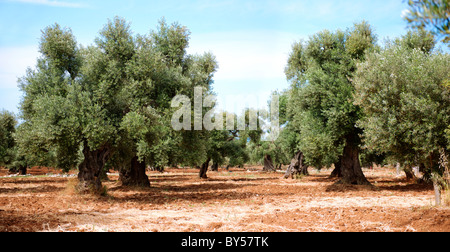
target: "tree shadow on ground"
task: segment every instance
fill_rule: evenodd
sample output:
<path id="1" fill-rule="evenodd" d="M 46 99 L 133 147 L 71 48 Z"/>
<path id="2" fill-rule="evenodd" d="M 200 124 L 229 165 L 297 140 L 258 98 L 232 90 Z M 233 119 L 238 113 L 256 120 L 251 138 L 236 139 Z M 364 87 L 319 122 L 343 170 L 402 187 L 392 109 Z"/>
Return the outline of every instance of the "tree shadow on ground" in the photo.
<path id="1" fill-rule="evenodd" d="M 379 191 L 379 190 L 376 186 L 372 185 L 357 185 L 339 184 L 334 183 L 326 187 L 326 192 L 348 192 L 353 191 L 351 192 L 368 191 Z"/>
<path id="2" fill-rule="evenodd" d="M 333 183 L 339 180 L 340 179 L 335 177 L 331 177 L 328 175 L 310 175 L 306 177 L 308 177 L 309 181 L 313 182 L 324 183 L 329 183 L 327 182 Z"/>
<path id="3" fill-rule="evenodd" d="M 426 183 L 418 183 L 414 181 L 407 180 L 405 177 L 397 178 L 389 178 L 382 176 L 368 176 L 367 178 L 372 185 L 347 185 L 337 184 L 335 183 L 341 179 L 336 177 L 331 177 L 326 174 L 313 174 L 306 177 L 309 182 L 318 183 L 327 183 L 326 192 L 335 192 L 358 191 L 380 191 L 403 192 L 427 192 L 433 190 L 433 185 Z"/>
<path id="4" fill-rule="evenodd" d="M 434 191 L 433 186 L 432 184 L 422 183 L 407 183 L 409 184 L 401 185 L 393 185 L 395 184 L 389 185 L 383 185 L 377 186 L 378 189 L 382 191 L 404 192 L 425 192 Z"/>
<path id="5" fill-rule="evenodd" d="M 172 183 L 185 182 L 191 180 L 192 180 L 192 178 L 185 176 L 173 176 L 169 175 L 171 176 L 165 176 L 157 177 L 151 176 L 153 177 L 149 177 L 149 179 L 151 183 L 168 182 Z"/>
<path id="6" fill-rule="evenodd" d="M 55 228 L 61 225 L 67 223 L 61 220 L 59 216 L 53 215 L 24 215 L 19 212 L 15 211 L 0 211 L 0 232 L 37 232 L 42 231 L 46 229 Z"/>
<path id="7" fill-rule="evenodd" d="M 401 192 L 413 192 L 417 193 L 424 192 L 428 192 L 433 190 L 433 185 L 425 183 L 417 183 L 408 181 L 404 179 L 384 180 L 373 180 L 370 177 L 369 181 L 372 185 L 349 185 L 337 184 L 333 183 L 332 185 L 327 186 L 326 192 L 334 192 L 357 191 L 376 191 Z M 330 183 L 332 180 L 330 178 Z"/>
<path id="8" fill-rule="evenodd" d="M 54 184 L 63 183 L 67 181 L 69 179 L 65 178 L 47 178 L 41 179 L 34 177 L 30 177 L 32 178 L 20 178 L 4 179 L 0 182 L 3 184 Z"/>
<path id="9" fill-rule="evenodd" d="M 239 201 L 257 197 L 268 197 L 289 195 L 289 192 L 258 192 L 258 189 L 247 189 L 250 187 L 257 187 L 262 185 L 250 182 L 263 180 L 268 181 L 277 180 L 280 178 L 230 178 L 226 177 L 222 178 L 217 178 L 200 179 L 192 177 L 179 176 L 182 178 L 172 177 L 158 179 L 157 182 L 152 182 L 150 188 L 125 187 L 116 185 L 108 188 L 108 196 L 104 199 L 111 203 L 121 203 L 132 202 L 143 205 L 148 204 L 154 204 L 159 205 L 173 203 L 183 203 L 192 204 L 199 203 L 203 204 L 230 201 Z M 175 181 L 180 182 L 190 181 L 186 183 L 171 183 Z M 149 181 L 155 181 L 155 177 L 151 177 Z"/>
<path id="10" fill-rule="evenodd" d="M 217 182 L 250 182 L 255 181 L 253 182 L 264 181 L 272 181 L 279 180 L 279 178 L 275 178 L 271 177 L 264 178 L 258 177 L 260 178 L 254 178 L 236 177 L 224 177 L 220 179 L 216 178 L 210 178 L 206 179 L 206 181 Z"/>
<path id="11" fill-rule="evenodd" d="M 27 193 L 49 193 L 60 192 L 64 190 L 64 188 L 63 187 L 49 186 L 40 186 L 40 187 L 20 188 L 0 188 L 0 194 L 8 194 Z"/>

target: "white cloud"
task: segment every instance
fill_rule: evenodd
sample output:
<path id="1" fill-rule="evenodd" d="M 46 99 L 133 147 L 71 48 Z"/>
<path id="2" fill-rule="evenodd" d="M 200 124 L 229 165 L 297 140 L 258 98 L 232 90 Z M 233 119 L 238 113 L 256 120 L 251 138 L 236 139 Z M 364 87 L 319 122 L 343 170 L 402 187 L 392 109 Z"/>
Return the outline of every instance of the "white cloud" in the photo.
<path id="1" fill-rule="evenodd" d="M 17 88 L 17 79 L 25 75 L 27 67 L 31 67 L 33 68 L 36 64 L 36 60 L 39 55 L 37 46 L 28 46 L 24 47 L 12 47 L 0 48 L 0 88 Z"/>
<path id="2" fill-rule="evenodd" d="M 80 3 L 74 3 L 65 1 L 49 0 L 10 0 L 10 2 L 28 3 L 29 4 L 42 5 L 54 7 L 76 8 L 82 8 L 86 7 L 86 4 Z"/>

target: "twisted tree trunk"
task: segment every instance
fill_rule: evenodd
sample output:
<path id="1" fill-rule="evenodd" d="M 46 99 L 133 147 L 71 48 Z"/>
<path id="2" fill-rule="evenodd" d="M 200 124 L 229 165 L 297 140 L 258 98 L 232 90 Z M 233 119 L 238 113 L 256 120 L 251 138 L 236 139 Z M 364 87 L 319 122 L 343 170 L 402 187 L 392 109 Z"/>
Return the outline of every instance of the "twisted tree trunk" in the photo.
<path id="1" fill-rule="evenodd" d="M 341 178 L 342 176 L 341 168 L 342 160 L 342 156 L 340 156 L 338 161 L 334 165 L 335 167 L 330 176 L 330 178 Z"/>
<path id="2" fill-rule="evenodd" d="M 350 134 L 346 139 L 346 145 L 344 148 L 343 155 L 341 161 L 341 170 L 342 176 L 341 180 L 336 183 L 339 184 L 343 184 L 364 185 L 370 185 L 370 182 L 366 178 L 362 171 L 362 170 L 359 158 L 359 149 L 355 142 L 354 135 Z"/>
<path id="3" fill-rule="evenodd" d="M 309 175 L 308 170 L 308 166 L 304 164 L 304 156 L 302 152 L 300 150 L 294 157 L 291 161 L 291 163 L 286 172 L 284 178 L 286 178 L 286 179 L 290 177 L 293 178 L 297 175 Z"/>
<path id="4" fill-rule="evenodd" d="M 101 173 L 108 158 L 110 153 L 109 148 L 105 147 L 92 151 L 85 141 L 83 153 L 84 157 L 83 162 L 79 165 L 78 184 L 76 187 L 77 190 L 82 193 L 100 193 L 102 189 L 101 177 Z"/>
<path id="5" fill-rule="evenodd" d="M 406 165 L 404 168 L 404 170 L 406 177 L 407 180 L 415 180 L 416 178 L 415 174 L 411 166 L 412 165 Z"/>
<path id="6" fill-rule="evenodd" d="M 120 169 L 119 181 L 122 186 L 148 187 L 150 187 L 150 184 L 148 176 L 146 174 L 146 167 L 145 162 L 140 162 L 138 157 L 136 156 L 132 158 L 129 166 L 122 169 Z"/>
<path id="7" fill-rule="evenodd" d="M 21 166 L 23 165 L 19 166 L 19 175 L 26 175 L 27 173 L 27 166 Z"/>
<path id="8" fill-rule="evenodd" d="M 264 166 L 263 170 L 266 171 L 276 171 L 276 167 L 275 169 L 272 159 L 270 155 L 265 155 L 264 160 Z"/>
<path id="9" fill-rule="evenodd" d="M 207 179 L 207 172 L 209 165 L 209 164 L 211 160 L 209 157 L 206 162 L 203 164 L 202 165 L 200 169 L 199 176 L 202 179 Z"/>
<path id="10" fill-rule="evenodd" d="M 211 171 L 218 171 L 219 170 L 219 166 L 218 163 L 213 162 L 213 165 L 211 167 Z"/>

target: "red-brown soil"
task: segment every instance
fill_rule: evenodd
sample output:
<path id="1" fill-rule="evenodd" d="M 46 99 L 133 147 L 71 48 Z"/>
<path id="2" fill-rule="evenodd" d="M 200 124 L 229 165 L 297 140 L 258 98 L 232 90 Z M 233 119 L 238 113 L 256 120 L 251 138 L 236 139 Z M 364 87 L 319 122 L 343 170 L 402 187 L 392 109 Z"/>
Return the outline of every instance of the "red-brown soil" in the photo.
<path id="1" fill-rule="evenodd" d="M 128 188 L 117 186 L 118 174 L 109 174 L 110 181 L 102 183 L 108 188 L 106 196 L 77 195 L 72 188 L 76 183 L 76 177 L 69 178 L 54 176 L 36 176 L 50 173 L 59 174 L 57 170 L 45 168 L 34 168 L 29 171 L 34 176 L 18 177 L 0 177 L 0 231 L 14 232 L 23 231 L 80 231 L 84 232 L 99 231 L 183 231 L 201 232 L 206 231 L 230 232 L 255 231 L 287 232 L 296 231 L 332 232 L 336 231 L 377 232 L 437 232 L 450 231 L 450 207 L 434 207 L 433 188 L 427 185 L 407 181 L 402 177 L 396 177 L 392 170 L 382 168 L 364 171 L 369 180 L 375 187 L 359 186 L 334 186 L 335 179 L 329 179 L 330 170 L 319 172 L 310 169 L 310 176 L 295 180 L 284 180 L 281 173 L 264 173 L 257 169 L 232 169 L 232 171 L 208 172 L 209 179 L 201 180 L 197 178 L 197 170 L 189 169 L 169 169 L 164 173 L 148 172 L 151 183 L 150 189 Z M 7 171 L 0 169 L 0 176 L 7 176 Z"/>

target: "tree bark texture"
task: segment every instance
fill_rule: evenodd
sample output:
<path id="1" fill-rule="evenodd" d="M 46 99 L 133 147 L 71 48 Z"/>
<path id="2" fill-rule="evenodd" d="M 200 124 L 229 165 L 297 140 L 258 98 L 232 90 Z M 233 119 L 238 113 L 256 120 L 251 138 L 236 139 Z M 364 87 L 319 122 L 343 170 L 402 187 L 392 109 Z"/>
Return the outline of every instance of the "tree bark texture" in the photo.
<path id="1" fill-rule="evenodd" d="M 339 161 L 334 164 L 334 168 L 335 167 L 330 176 L 330 178 L 341 178 L 342 176 L 341 166 L 342 162 L 342 157 L 343 156 L 339 157 Z"/>
<path id="2" fill-rule="evenodd" d="M 82 163 L 79 166 L 78 181 L 77 190 L 82 193 L 97 193 L 101 192 L 102 188 L 101 177 L 101 173 L 108 158 L 110 152 L 108 148 L 100 148 L 102 149 L 92 151 L 86 143 L 83 151 L 84 159 Z"/>
<path id="3" fill-rule="evenodd" d="M 276 171 L 276 169 L 273 163 L 272 159 L 270 155 L 265 155 L 264 160 L 264 166 L 263 170 L 266 171 Z"/>
<path id="4" fill-rule="evenodd" d="M 26 175 L 27 173 L 27 167 L 25 166 L 20 166 L 19 169 L 19 175 Z"/>
<path id="5" fill-rule="evenodd" d="M 211 167 L 211 171 L 218 171 L 219 170 L 219 166 L 218 163 L 213 162 L 213 165 Z"/>
<path id="6" fill-rule="evenodd" d="M 416 179 L 415 173 L 414 172 L 411 166 L 409 165 L 408 165 L 404 167 L 404 170 L 406 177 L 407 180 L 412 180 Z"/>
<path id="7" fill-rule="evenodd" d="M 343 153 L 341 163 L 341 170 L 342 176 L 341 180 L 336 183 L 339 184 L 343 184 L 364 185 L 370 185 L 370 182 L 366 178 L 362 171 L 362 170 L 359 158 L 359 150 L 358 146 L 354 142 L 354 136 L 350 135 L 351 136 L 347 136 L 346 143 Z"/>
<path id="8" fill-rule="evenodd" d="M 309 175 L 308 170 L 308 166 L 304 164 L 304 156 L 302 152 L 301 151 L 297 153 L 291 161 L 291 163 L 286 172 L 284 178 L 293 178 L 297 175 Z"/>
<path id="9" fill-rule="evenodd" d="M 140 162 L 138 157 L 136 156 L 131 159 L 130 165 L 119 170 L 119 181 L 122 186 L 149 187 L 150 187 L 150 184 L 148 176 L 146 174 L 146 167 L 145 162 Z"/>
<path id="10" fill-rule="evenodd" d="M 202 179 L 207 179 L 207 173 L 209 165 L 209 164 L 211 160 L 209 157 L 206 162 L 200 167 L 199 177 Z"/>
<path id="11" fill-rule="evenodd" d="M 433 185 L 435 194 L 435 198 L 436 206 L 441 206 L 441 188 L 438 181 L 433 181 Z"/>

